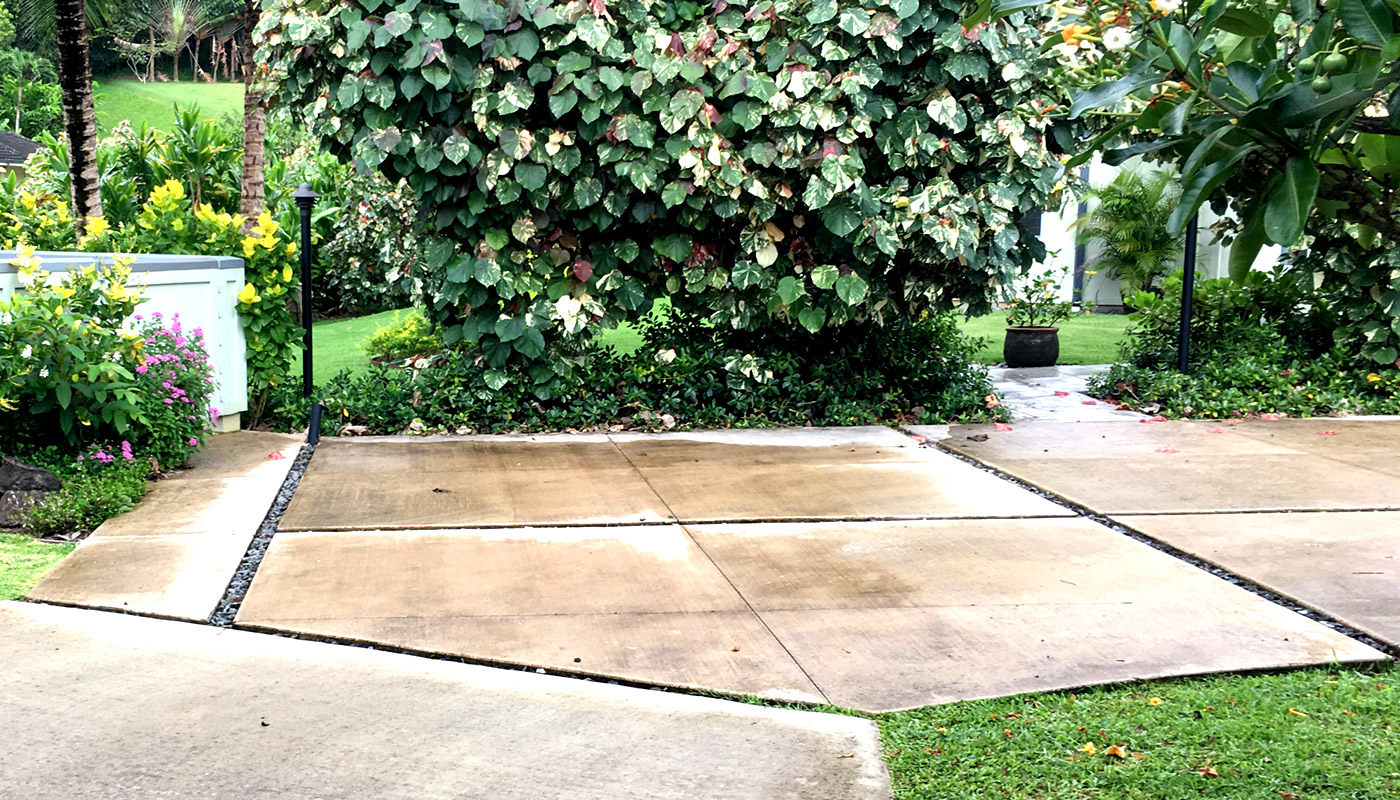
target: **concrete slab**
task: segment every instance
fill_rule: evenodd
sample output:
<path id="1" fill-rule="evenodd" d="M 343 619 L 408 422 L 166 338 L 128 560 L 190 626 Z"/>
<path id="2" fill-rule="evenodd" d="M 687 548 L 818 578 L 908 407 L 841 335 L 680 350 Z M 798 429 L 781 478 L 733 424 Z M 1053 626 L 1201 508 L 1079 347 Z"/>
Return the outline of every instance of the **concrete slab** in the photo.
<path id="1" fill-rule="evenodd" d="M 298 436 L 242 431 L 214 436 L 186 469 L 153 484 L 145 498 L 132 510 L 104 523 L 28 593 L 31 600 L 112 609 L 181 619 L 206 620 L 211 615 L 283 483 L 302 442 Z"/>
<path id="2" fill-rule="evenodd" d="M 392 618 L 336 617 L 244 623 L 240 617 L 240 627 L 256 630 L 277 631 L 403 649 L 411 652 L 457 656 L 492 664 L 544 669 L 605 680 L 616 679 L 651 686 L 751 695 L 784 702 L 827 703 L 826 699 L 756 615 L 748 611 L 736 611 L 535 615 L 523 616 L 431 616 Z"/>
<path id="3" fill-rule="evenodd" d="M 989 460 L 990 465 L 1084 507 L 1109 515 L 1168 513 L 1217 513 L 1306 510 L 1400 509 L 1400 477 L 1307 455 L 1220 455 L 1190 456 L 1180 452 L 1168 455 L 1150 452 L 1142 457 L 1062 460 L 1052 458 Z"/>
<path id="4" fill-rule="evenodd" d="M 317 451 L 280 524 L 280 530 L 343 530 L 449 528 L 532 525 L 664 523 L 669 520 L 663 503 L 611 443 L 605 440 L 586 442 L 481 441 L 477 440 L 395 442 L 356 440 L 328 440 Z"/>
<path id="5" fill-rule="evenodd" d="M 720 572 L 681 528 L 672 525 L 600 528 L 523 529 L 438 532 L 280 533 L 274 540 L 238 615 L 238 625 L 393 645 L 408 649 L 622 678 L 661 685 L 713 689 L 790 700 L 823 701 L 819 693 Z"/>
<path id="6" fill-rule="evenodd" d="M 338 533 L 279 533 L 273 540 L 240 611 L 239 622 L 326 617 L 329 610 L 338 616 L 374 618 L 433 616 L 503 616 L 641 612 L 736 611 L 748 609 L 740 596 L 681 528 L 674 526 L 634 526 L 630 527 Z"/>
<path id="7" fill-rule="evenodd" d="M 697 525 L 687 526 L 700 546 L 755 611 L 802 610 L 959 606 L 1127 604 L 1167 600 L 1194 593 L 1218 594 L 1218 580 L 1087 519 L 1057 519 Z"/>
<path id="8" fill-rule="evenodd" d="M 950 701 L 1136 679 L 1383 657 L 1378 652 L 1138 542 L 1088 521 L 1043 519 L 883 523 L 691 526 L 691 533 L 831 702 L 871 711 L 888 711 Z"/>
<path id="9" fill-rule="evenodd" d="M 1103 514 L 1314 510 L 1319 509 L 1353 510 L 1400 508 L 1400 470 L 1389 470 L 1371 441 L 1386 443 L 1400 438 L 1395 422 L 1357 423 L 1351 427 L 1337 420 L 1283 420 L 1276 422 L 1250 421 L 1240 425 L 1187 421 L 1131 425 L 1113 423 L 1019 424 L 1008 432 L 996 432 L 984 426 L 955 426 L 940 446 L 968 456 Z M 1318 436 L 1316 431 L 1338 428 L 1350 432 L 1339 436 Z M 1348 441 L 1361 449 L 1351 450 Z"/>
<path id="10" fill-rule="evenodd" d="M 1253 603 L 1225 602 L 1194 596 L 1176 601 L 1104 604 L 969 606 L 772 611 L 762 617 L 832 703 L 875 711 L 892 711 L 945 702 L 1124 681 L 1315 664 L 1380 660 L 1383 655 L 1305 618 L 1260 599 Z"/>
<path id="11" fill-rule="evenodd" d="M 906 436 L 904 445 L 896 447 L 858 444 L 799 448 L 666 440 L 620 442 L 619 446 L 680 522 L 747 520 L 816 520 L 862 518 L 1011 517 L 1068 516 L 1066 509 L 939 452 L 919 446 Z"/>
<path id="12" fill-rule="evenodd" d="M 550 796 L 585 800 L 748 800 L 755 797 L 812 800 L 885 800 L 891 795 L 874 724 L 864 719 L 770 708 L 452 663 L 135 617 L 0 602 L 0 724 L 8 735 L 0 759 L 0 784 L 7 794 L 40 800 L 103 800 L 116 797 L 282 798 L 296 800 L 335 798 L 533 800 Z"/>
<path id="13" fill-rule="evenodd" d="M 1400 647 L 1400 512 L 1329 512 L 1309 513 L 1228 515 L 1187 515 L 1120 517 L 1116 521 L 1224 568 L 1329 615 L 1390 644 Z"/>

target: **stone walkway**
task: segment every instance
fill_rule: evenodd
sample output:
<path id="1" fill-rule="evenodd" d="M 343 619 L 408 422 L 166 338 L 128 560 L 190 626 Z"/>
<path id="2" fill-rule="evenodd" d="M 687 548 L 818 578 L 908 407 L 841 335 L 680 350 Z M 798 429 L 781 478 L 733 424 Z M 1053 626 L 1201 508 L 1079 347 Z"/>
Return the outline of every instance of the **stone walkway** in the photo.
<path id="1" fill-rule="evenodd" d="M 31 800 L 108 800 L 147 797 L 303 800 L 461 800 L 536 800 L 547 797 L 580 800 L 887 800 L 890 791 L 874 723 L 859 718 L 780 709 L 467 665 L 133 616 L 29 604 L 0 603 L 0 725 L 0 796 Z"/>
<path id="2" fill-rule="evenodd" d="M 1113 405 L 1095 399 L 1088 394 L 1088 377 L 1108 370 L 1108 365 L 1091 365 L 1081 366 L 1065 365 L 1042 368 L 991 368 L 989 372 L 995 392 L 1005 407 L 1011 411 L 1015 422 L 1032 421 L 1076 422 L 1138 420 L 1144 416 L 1136 412 L 1116 409 Z"/>

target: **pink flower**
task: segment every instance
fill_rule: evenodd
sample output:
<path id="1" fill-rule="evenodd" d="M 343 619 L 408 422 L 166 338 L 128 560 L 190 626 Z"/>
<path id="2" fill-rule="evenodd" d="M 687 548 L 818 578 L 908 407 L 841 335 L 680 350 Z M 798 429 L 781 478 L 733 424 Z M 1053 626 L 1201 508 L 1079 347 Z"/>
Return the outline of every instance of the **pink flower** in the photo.
<path id="1" fill-rule="evenodd" d="M 148 372 L 148 367 L 144 364 L 136 367 L 136 372 L 140 374 L 144 374 Z"/>
<path id="2" fill-rule="evenodd" d="M 170 398 L 165 398 L 163 402 L 166 404 L 173 405 L 174 401 Z"/>
<path id="3" fill-rule="evenodd" d="M 188 441 L 190 446 L 197 446 L 198 442 L 197 438 L 191 437 Z"/>

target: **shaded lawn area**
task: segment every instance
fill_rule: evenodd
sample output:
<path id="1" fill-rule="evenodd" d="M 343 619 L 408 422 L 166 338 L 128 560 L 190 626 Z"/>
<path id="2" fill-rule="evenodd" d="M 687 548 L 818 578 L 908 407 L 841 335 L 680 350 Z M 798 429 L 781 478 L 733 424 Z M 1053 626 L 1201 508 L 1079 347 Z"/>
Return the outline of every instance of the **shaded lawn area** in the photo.
<path id="1" fill-rule="evenodd" d="M 1129 323 L 1127 316 L 1119 314 L 1075 315 L 1059 324 L 1060 357 L 1058 363 L 1072 365 L 1112 363 L 1118 359 L 1119 347 Z M 1002 347 L 1006 325 L 1004 313 L 994 313 L 986 316 L 963 321 L 959 326 L 967 335 L 990 340 L 977 354 L 974 359 L 985 364 L 1002 363 Z"/>
<path id="2" fill-rule="evenodd" d="M 1355 669 L 1311 669 L 1273 675 L 1215 676 L 959 703 L 879 716 L 883 746 L 898 800 L 1017 798 L 1041 800 L 1131 798 L 1204 798 L 1308 800 L 1327 798 L 1392 798 L 1400 794 L 1400 667 L 1377 665 Z"/>
<path id="3" fill-rule="evenodd" d="M 314 352 L 313 366 L 315 383 L 322 384 L 343 369 L 358 374 L 371 366 L 369 354 L 362 348 L 366 339 L 378 329 L 393 324 L 395 316 L 404 312 L 387 311 L 366 316 L 323 320 L 313 324 Z M 1101 364 L 1115 362 L 1128 323 L 1127 316 L 1101 314 L 1072 317 L 1060 325 L 1061 364 Z M 977 361 L 987 364 L 1000 363 L 1005 315 L 994 314 L 962 322 L 959 327 L 968 335 L 992 340 L 976 356 Z M 627 325 L 599 333 L 600 344 L 613 347 L 620 355 L 630 355 L 643 345 L 642 335 L 635 325 Z M 663 299 L 657 301 L 653 314 L 664 314 L 670 305 Z"/>
<path id="4" fill-rule="evenodd" d="M 0 601 L 19 599 L 46 573 L 74 548 L 73 544 L 52 544 L 39 541 L 29 536 L 13 534 L 0 534 Z"/>
<path id="5" fill-rule="evenodd" d="M 133 79 L 106 79 L 100 81 L 95 93 L 95 112 L 100 133 L 107 133 L 120 121 L 129 120 L 134 128 L 144 121 L 148 126 L 169 131 L 174 123 L 173 105 L 178 103 L 183 107 L 198 105 L 203 116 L 217 121 L 228 115 L 241 120 L 243 112 L 243 83 L 220 83 L 210 84 L 189 82 L 171 83 L 141 83 Z"/>
<path id="6" fill-rule="evenodd" d="M 403 315 L 404 311 L 388 311 L 364 316 L 329 319 L 313 322 L 313 381 L 320 386 L 344 369 L 353 374 L 367 371 L 371 365 L 370 355 L 364 348 L 367 338 L 381 327 L 389 327 L 394 323 L 396 314 Z M 614 330 L 602 332 L 599 337 L 601 343 L 615 348 L 624 356 L 640 348 L 643 342 L 641 334 L 634 326 L 626 325 Z M 293 372 L 300 376 L 300 359 Z"/>

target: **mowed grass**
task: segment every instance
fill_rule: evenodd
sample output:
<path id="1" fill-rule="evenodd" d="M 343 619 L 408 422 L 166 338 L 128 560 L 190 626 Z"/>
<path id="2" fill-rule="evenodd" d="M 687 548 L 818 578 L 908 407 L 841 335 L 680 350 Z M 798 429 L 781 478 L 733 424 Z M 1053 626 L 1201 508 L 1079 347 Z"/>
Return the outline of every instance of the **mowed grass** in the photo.
<path id="1" fill-rule="evenodd" d="M 403 315 L 404 311 L 388 311 L 359 317 L 327 319 L 313 323 L 313 379 L 316 384 L 322 385 L 341 371 L 357 374 L 368 370 L 371 365 L 370 355 L 365 348 L 368 337 L 381 327 L 388 327 L 395 323 L 395 315 Z M 643 345 L 642 336 L 635 326 L 623 325 L 616 329 L 601 332 L 598 341 L 624 355 L 631 354 Z M 300 360 L 293 371 L 300 375 Z"/>
<path id="2" fill-rule="evenodd" d="M 353 374 L 367 371 L 371 365 L 370 355 L 363 347 L 368 337 L 381 327 L 388 327 L 393 323 L 396 314 L 403 315 L 403 311 L 389 311 L 364 316 L 330 319 L 313 322 L 313 381 L 320 386 L 341 371 L 346 370 Z M 300 361 L 294 372 L 300 376 Z"/>
<path id="3" fill-rule="evenodd" d="M 1127 316 L 1119 314 L 1075 315 L 1059 324 L 1060 357 L 1058 363 L 1067 365 L 1104 364 L 1115 362 L 1129 322 Z M 995 313 L 960 322 L 960 327 L 967 335 L 990 340 L 975 356 L 976 360 L 985 364 L 1003 363 L 1002 349 L 1006 326 L 1004 313 Z"/>
<path id="4" fill-rule="evenodd" d="M 73 549 L 72 544 L 54 544 L 41 542 L 29 536 L 13 534 L 0 534 L 0 601 L 17 599 L 24 596 L 35 583 Z"/>
<path id="5" fill-rule="evenodd" d="M 1215 676 L 950 704 L 877 717 L 897 800 L 950 800 L 996 798 L 1035 800 L 1111 800 L 1135 798 L 1217 798 L 1233 800 L 1377 800 L 1400 797 L 1400 670 L 1390 664 L 1356 669 L 1311 669 L 1271 675 Z"/>
<path id="6" fill-rule="evenodd" d="M 239 83 L 141 83 L 133 79 L 106 79 L 100 81 L 95 93 L 95 108 L 98 127 L 101 132 L 106 133 L 123 120 L 128 120 L 135 126 L 144 121 L 148 126 L 168 131 L 174 124 L 173 106 L 177 103 L 183 107 L 198 105 L 204 117 L 219 120 L 228 115 L 241 120 L 243 112 L 243 85 Z"/>

